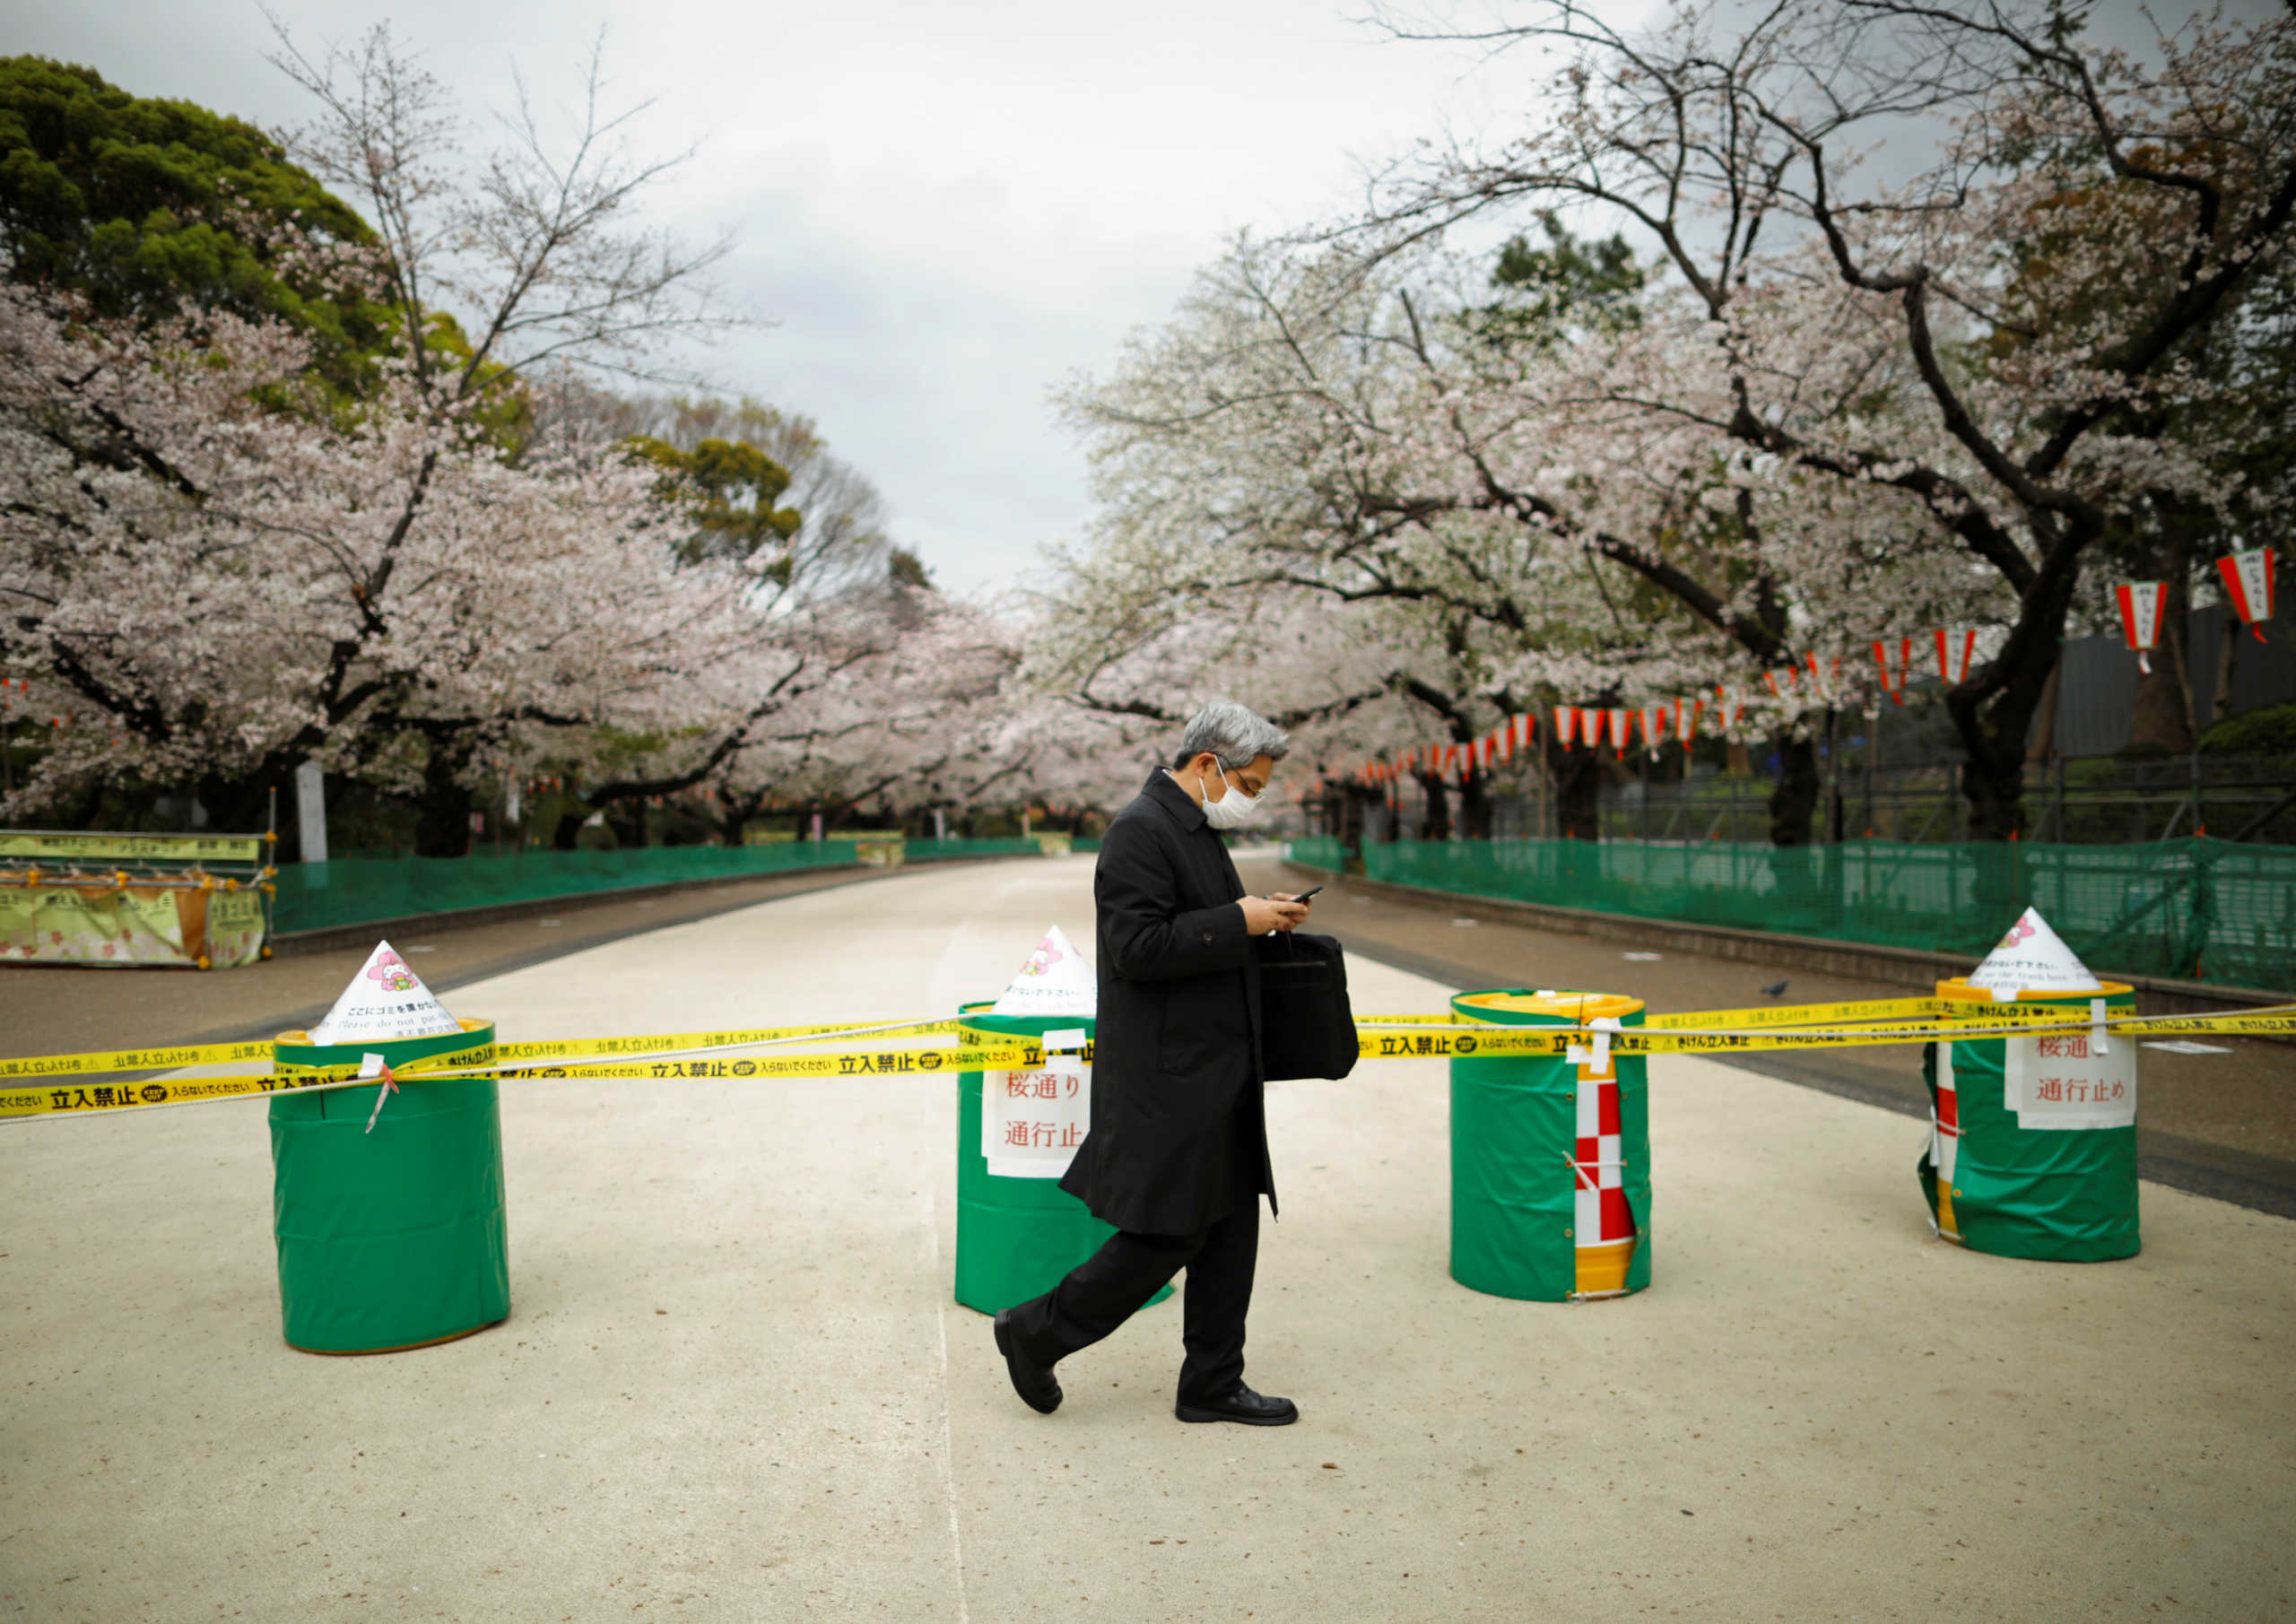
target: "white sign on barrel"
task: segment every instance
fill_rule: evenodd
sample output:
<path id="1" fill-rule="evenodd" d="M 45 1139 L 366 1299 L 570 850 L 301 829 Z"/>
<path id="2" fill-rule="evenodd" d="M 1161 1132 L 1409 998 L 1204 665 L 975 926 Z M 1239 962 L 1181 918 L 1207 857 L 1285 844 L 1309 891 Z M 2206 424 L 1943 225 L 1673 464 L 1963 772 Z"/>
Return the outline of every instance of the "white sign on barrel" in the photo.
<path id="1" fill-rule="evenodd" d="M 1057 1178 L 1065 1174 L 1090 1125 L 1090 1065 L 1079 1055 L 1048 1055 L 1043 1065 L 1034 1070 L 983 1073 L 982 1151 L 991 1177 Z M 1047 1049 L 1083 1047 L 1087 1034 L 1082 1028 L 1047 1031 L 1043 1040 Z"/>
<path id="2" fill-rule="evenodd" d="M 2136 1111 L 2135 1046 L 2126 1041 L 2100 1041 L 2096 1034 L 2080 1032 L 2008 1038 L 2004 1045 L 2005 1107 L 2016 1115 L 2020 1128 L 2031 1130 L 2080 1130 L 2133 1126 Z"/>

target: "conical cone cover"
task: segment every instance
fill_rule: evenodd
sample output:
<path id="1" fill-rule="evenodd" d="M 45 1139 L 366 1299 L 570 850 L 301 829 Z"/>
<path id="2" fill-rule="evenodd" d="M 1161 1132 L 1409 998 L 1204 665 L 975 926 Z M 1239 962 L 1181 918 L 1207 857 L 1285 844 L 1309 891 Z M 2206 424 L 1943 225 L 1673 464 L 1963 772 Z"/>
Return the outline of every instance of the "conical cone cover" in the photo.
<path id="1" fill-rule="evenodd" d="M 1968 977 L 1970 984 L 2005 999 L 2021 991 L 2076 992 L 2100 990 L 2102 986 L 2033 908 L 2028 908 L 1997 946 Z"/>
<path id="2" fill-rule="evenodd" d="M 990 1012 L 1001 1015 L 1096 1015 L 1097 979 L 1080 951 L 1057 925 L 1048 931 Z"/>
<path id="3" fill-rule="evenodd" d="M 379 943 L 325 1018 L 309 1034 L 313 1043 L 324 1046 L 447 1035 L 462 1029 L 422 980 L 386 941 Z"/>

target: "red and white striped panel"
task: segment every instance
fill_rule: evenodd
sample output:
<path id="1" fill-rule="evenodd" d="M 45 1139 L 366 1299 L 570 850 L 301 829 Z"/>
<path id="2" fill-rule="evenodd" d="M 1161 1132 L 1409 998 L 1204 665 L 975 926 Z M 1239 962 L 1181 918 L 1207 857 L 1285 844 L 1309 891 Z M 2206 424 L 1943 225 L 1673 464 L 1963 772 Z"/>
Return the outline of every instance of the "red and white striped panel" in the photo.
<path id="1" fill-rule="evenodd" d="M 1615 1056 L 1606 1056 L 1606 1070 L 1597 1076 L 1589 1064 L 1578 1066 L 1575 1243 L 1580 1247 L 1631 1240 L 1636 1233 L 1623 1187 L 1621 1112 Z"/>
<path id="2" fill-rule="evenodd" d="M 1952 1065 L 1952 1044 L 1941 1043 L 1937 1046 L 1935 1068 L 1936 1099 L 1933 1110 L 1934 1162 L 1938 1181 L 1950 1189 L 1955 1175 L 1959 1132 L 1957 1092 Z"/>

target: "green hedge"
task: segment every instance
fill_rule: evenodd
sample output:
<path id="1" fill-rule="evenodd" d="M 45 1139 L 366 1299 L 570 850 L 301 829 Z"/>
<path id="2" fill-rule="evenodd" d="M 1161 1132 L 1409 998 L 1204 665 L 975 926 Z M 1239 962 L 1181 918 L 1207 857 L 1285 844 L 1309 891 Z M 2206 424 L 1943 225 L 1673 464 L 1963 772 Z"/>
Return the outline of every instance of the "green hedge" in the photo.
<path id="1" fill-rule="evenodd" d="M 2247 845 L 2201 838 L 2140 845 L 2083 846 L 2028 843 L 1914 844 L 1865 841 L 1784 848 L 1766 845 L 1483 841 L 1374 843 L 1364 849 L 1365 877 L 1402 885 L 1647 917 L 1982 957 L 2028 905 L 2034 906 L 2092 968 L 2266 988 L 2296 988 L 2296 847 Z M 1293 841 L 1295 862 L 1338 869 L 1335 841 Z"/>

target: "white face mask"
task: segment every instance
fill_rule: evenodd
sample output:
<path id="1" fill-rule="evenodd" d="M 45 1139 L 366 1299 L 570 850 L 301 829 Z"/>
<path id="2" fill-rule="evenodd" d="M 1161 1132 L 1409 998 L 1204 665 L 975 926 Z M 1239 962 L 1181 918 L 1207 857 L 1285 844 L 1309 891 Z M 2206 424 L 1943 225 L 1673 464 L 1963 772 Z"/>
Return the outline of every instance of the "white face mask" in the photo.
<path id="1" fill-rule="evenodd" d="M 1253 821 L 1261 810 L 1261 798 L 1248 795 L 1239 784 L 1230 784 L 1225 768 L 1215 761 L 1226 793 L 1220 800 L 1212 800 L 1207 795 L 1202 804 L 1208 824 L 1215 829 L 1240 829 Z M 1199 788 L 1205 787 L 1199 777 Z"/>

